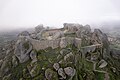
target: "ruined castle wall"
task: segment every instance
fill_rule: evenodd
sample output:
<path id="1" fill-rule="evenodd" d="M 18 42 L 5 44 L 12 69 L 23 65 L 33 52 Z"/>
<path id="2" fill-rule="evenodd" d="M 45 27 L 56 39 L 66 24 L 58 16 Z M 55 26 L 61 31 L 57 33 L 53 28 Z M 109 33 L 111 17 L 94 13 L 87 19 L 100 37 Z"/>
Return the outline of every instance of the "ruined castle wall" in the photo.
<path id="1" fill-rule="evenodd" d="M 31 39 L 31 41 L 30 41 L 32 44 L 34 49 L 38 51 L 38 50 L 45 49 L 49 47 L 52 47 L 53 49 L 59 47 L 59 45 L 60 39 L 56 40 L 40 40 L 42 41 Z"/>
<path id="2" fill-rule="evenodd" d="M 38 50 L 45 49 L 49 47 L 52 47 L 54 49 L 60 47 L 61 38 L 53 40 L 43 40 L 39 41 L 41 40 L 30 39 L 31 44 L 32 44 L 34 49 L 38 51 Z M 81 44 L 81 39 L 69 37 L 65 37 L 64 39 L 68 46 L 70 44 L 75 44 L 76 47 L 79 47 Z"/>

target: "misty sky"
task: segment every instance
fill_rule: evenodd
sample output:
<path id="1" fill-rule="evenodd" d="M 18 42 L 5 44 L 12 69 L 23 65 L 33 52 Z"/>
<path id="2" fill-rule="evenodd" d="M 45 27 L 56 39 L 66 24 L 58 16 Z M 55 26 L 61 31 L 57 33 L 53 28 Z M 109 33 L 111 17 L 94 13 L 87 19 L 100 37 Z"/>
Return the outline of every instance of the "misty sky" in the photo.
<path id="1" fill-rule="evenodd" d="M 78 23 L 82 24 L 99 22 L 113 20 L 120 20 L 120 4 L 119 6 L 120 0 L 0 0 L 0 30 L 7 29 L 5 28 L 11 29 L 21 27 L 28 27 L 35 26 L 39 24 L 43 24 L 46 26 L 54 26 L 58 27 L 62 26 L 63 23 L 67 22 Z"/>

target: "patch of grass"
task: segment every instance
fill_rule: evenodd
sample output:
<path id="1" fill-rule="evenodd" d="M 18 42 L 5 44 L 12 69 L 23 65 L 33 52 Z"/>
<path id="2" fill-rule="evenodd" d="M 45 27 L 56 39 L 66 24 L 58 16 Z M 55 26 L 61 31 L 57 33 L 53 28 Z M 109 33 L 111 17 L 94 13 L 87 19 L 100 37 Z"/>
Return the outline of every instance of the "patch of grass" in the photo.
<path id="1" fill-rule="evenodd" d="M 26 42 L 22 45 L 26 48 L 24 49 L 29 49 L 29 42 Z"/>
<path id="2" fill-rule="evenodd" d="M 18 80 L 23 77 L 23 69 L 26 69 L 28 64 L 30 64 L 31 60 L 28 60 L 27 62 L 19 64 L 18 65 L 17 67 L 11 69 L 11 75 L 10 80 Z"/>

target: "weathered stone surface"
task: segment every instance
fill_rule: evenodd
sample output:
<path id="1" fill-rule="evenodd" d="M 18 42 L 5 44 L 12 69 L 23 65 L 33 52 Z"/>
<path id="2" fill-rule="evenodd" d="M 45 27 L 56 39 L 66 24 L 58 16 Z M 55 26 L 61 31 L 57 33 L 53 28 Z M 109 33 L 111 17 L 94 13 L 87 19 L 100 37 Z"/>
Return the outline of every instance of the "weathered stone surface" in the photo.
<path id="1" fill-rule="evenodd" d="M 112 57 L 116 59 L 120 59 L 120 50 L 116 49 L 111 49 L 111 53 Z"/>
<path id="2" fill-rule="evenodd" d="M 45 39 L 50 40 L 54 39 L 51 37 L 53 36 L 49 36 Z"/>
<path id="3" fill-rule="evenodd" d="M 12 56 L 12 63 L 13 67 L 15 67 L 19 64 L 18 63 L 16 56 Z"/>
<path id="4" fill-rule="evenodd" d="M 9 65 L 8 67 L 9 63 L 9 62 L 10 61 L 7 60 L 3 61 L 3 62 L 0 69 L 0 77 L 3 77 L 5 74 L 6 73 L 9 71 Z"/>
<path id="5" fill-rule="evenodd" d="M 102 44 L 104 48 L 105 52 L 104 51 L 103 57 L 109 57 L 110 55 L 110 51 L 109 42 L 106 34 L 102 33 L 102 31 L 98 29 L 95 29 L 92 35 L 91 39 L 91 43 L 94 44 Z"/>
<path id="6" fill-rule="evenodd" d="M 7 56 L 9 54 L 11 50 L 7 50 L 6 53 Z"/>
<path id="7" fill-rule="evenodd" d="M 27 68 L 31 76 L 33 77 L 39 74 L 40 68 L 41 70 L 40 64 L 36 63 L 31 63 L 31 64 L 27 66 Z"/>
<path id="8" fill-rule="evenodd" d="M 81 46 L 81 39 L 79 38 L 75 38 L 74 45 L 78 48 L 82 47 Z"/>
<path id="9" fill-rule="evenodd" d="M 45 49 L 49 47 L 52 47 L 54 49 L 60 47 L 60 48 L 64 48 L 68 45 L 73 44 L 77 47 L 80 47 L 81 45 L 81 39 L 69 37 L 65 38 L 67 37 L 63 37 L 58 39 L 52 40 L 39 40 L 41 41 L 33 39 L 29 39 L 29 40 L 31 43 L 34 49 L 38 51 L 39 50 Z"/>
<path id="10" fill-rule="evenodd" d="M 95 29 L 92 35 L 92 39 L 91 37 L 93 44 L 99 44 L 97 43 L 102 44 L 103 33 L 98 29 Z"/>
<path id="11" fill-rule="evenodd" d="M 69 32 L 75 32 L 79 29 L 76 27 L 81 26 L 79 24 L 67 23 L 62 24 L 64 25 L 64 29 L 68 31 Z"/>
<path id="12" fill-rule="evenodd" d="M 76 31 L 76 34 L 78 38 L 89 37 L 91 34 L 91 29 L 89 25 L 84 25 L 86 26 L 82 26 L 78 28 L 78 31 Z"/>
<path id="13" fill-rule="evenodd" d="M 74 60 L 74 54 L 73 56 L 72 52 L 68 53 L 68 54 L 64 56 L 64 61 L 71 62 L 75 61 Z"/>
<path id="14" fill-rule="evenodd" d="M 40 31 L 44 29 L 43 25 L 41 24 L 35 27 L 35 33 L 39 33 Z"/>
<path id="15" fill-rule="evenodd" d="M 116 68 L 112 67 L 111 68 L 114 73 L 116 72 Z"/>
<path id="16" fill-rule="evenodd" d="M 102 48 L 102 45 L 100 44 L 94 44 L 96 45 L 85 46 L 87 47 L 82 47 L 83 51 L 84 54 L 88 52 L 94 52 L 96 48 L 97 49 L 98 47 L 98 49 Z"/>
<path id="17" fill-rule="evenodd" d="M 3 60 L 0 60 L 0 68 L 3 62 Z"/>
<path id="18" fill-rule="evenodd" d="M 65 73 L 69 76 L 74 76 L 76 72 L 77 71 L 73 68 L 71 67 L 67 67 L 65 68 L 64 69 Z"/>
<path id="19" fill-rule="evenodd" d="M 53 36 L 52 39 L 56 39 L 60 38 L 64 36 L 64 33 L 62 31 L 58 31 L 60 32 L 56 32 Z"/>
<path id="20" fill-rule="evenodd" d="M 36 34 L 36 38 L 37 40 L 41 40 L 44 39 L 42 35 L 46 30 L 47 29 L 43 29 L 38 33 Z"/>
<path id="21" fill-rule="evenodd" d="M 34 51 L 33 50 L 30 54 L 30 58 L 32 59 L 32 62 L 36 62 L 37 60 L 37 53 Z"/>
<path id="22" fill-rule="evenodd" d="M 100 65 L 99 68 L 103 68 L 107 66 L 108 63 L 104 60 L 102 59 L 98 64 Z"/>
<path id="23" fill-rule="evenodd" d="M 90 25 L 86 25 L 85 24 L 84 29 L 86 33 L 87 34 L 91 33 L 91 30 Z"/>
<path id="24" fill-rule="evenodd" d="M 67 45 L 66 38 L 64 36 L 62 39 L 61 37 L 60 46 L 61 48 L 65 48 Z"/>
<path id="25" fill-rule="evenodd" d="M 60 67 L 59 63 L 54 63 L 53 66 L 53 68 L 57 71 Z"/>
<path id="26" fill-rule="evenodd" d="M 63 68 L 59 68 L 58 73 L 63 79 L 66 79 L 66 76 L 64 72 Z"/>
<path id="27" fill-rule="evenodd" d="M 45 75 L 46 79 L 51 80 L 58 80 L 58 76 L 57 73 L 52 70 L 48 68 L 45 72 Z"/>
<path id="28" fill-rule="evenodd" d="M 31 44 L 32 44 L 34 49 L 38 51 L 39 50 L 45 49 L 49 47 L 52 47 L 53 49 L 59 47 L 60 39 L 54 40 L 41 40 L 41 41 L 33 39 L 30 39 Z"/>
<path id="29" fill-rule="evenodd" d="M 37 38 L 35 33 L 33 33 L 29 36 L 33 39 L 36 39 Z"/>
<path id="30" fill-rule="evenodd" d="M 17 41 L 15 45 L 15 49 L 14 53 L 17 58 L 18 58 L 20 63 L 27 62 L 25 61 L 29 60 L 29 53 L 30 53 L 32 49 L 32 45 L 31 44 L 26 37 L 20 37 Z"/>

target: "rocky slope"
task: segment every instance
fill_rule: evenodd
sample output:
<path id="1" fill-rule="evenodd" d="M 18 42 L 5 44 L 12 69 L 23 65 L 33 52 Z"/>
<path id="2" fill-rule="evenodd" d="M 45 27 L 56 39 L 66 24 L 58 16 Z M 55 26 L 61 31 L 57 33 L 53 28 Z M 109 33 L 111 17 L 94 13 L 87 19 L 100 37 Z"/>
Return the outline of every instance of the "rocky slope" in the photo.
<path id="1" fill-rule="evenodd" d="M 43 25 L 38 25 L 33 33 L 30 33 L 26 31 L 21 32 L 18 36 L 18 40 L 8 43 L 8 47 L 7 45 L 4 50 L 1 50 L 1 53 L 4 53 L 4 57 L 0 57 L 0 80 L 119 80 L 120 78 L 120 59 L 119 50 L 117 51 L 110 48 L 110 43 L 106 34 L 105 34 L 98 29 L 95 29 L 92 33 L 90 26 L 88 25 L 82 26 L 84 25 L 68 23 L 64 23 L 64 27 L 59 29 L 52 29 L 44 28 Z"/>

